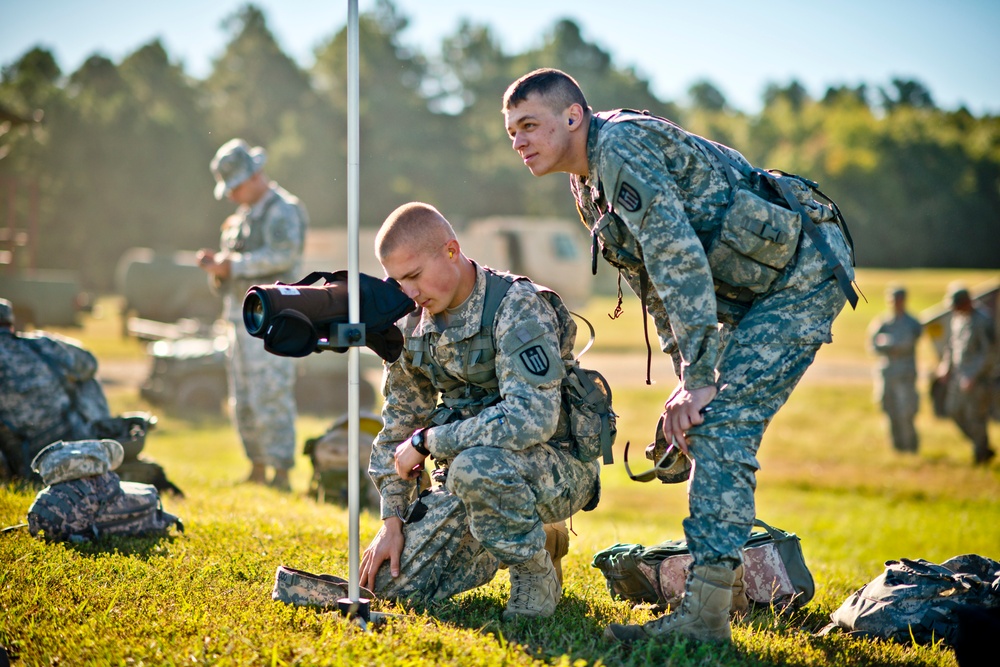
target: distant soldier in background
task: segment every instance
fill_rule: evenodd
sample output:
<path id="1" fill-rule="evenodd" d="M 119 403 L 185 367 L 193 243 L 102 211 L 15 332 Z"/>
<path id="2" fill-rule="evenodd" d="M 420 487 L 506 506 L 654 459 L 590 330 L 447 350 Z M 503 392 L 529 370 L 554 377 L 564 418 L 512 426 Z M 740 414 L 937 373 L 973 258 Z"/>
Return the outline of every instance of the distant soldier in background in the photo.
<path id="1" fill-rule="evenodd" d="M 228 368 L 230 404 L 241 440 L 252 466 L 247 482 L 266 483 L 282 490 L 290 490 L 289 471 L 294 466 L 296 405 L 294 395 L 294 365 L 292 359 L 266 353 L 260 342 L 249 335 L 242 321 L 242 302 L 249 287 L 255 284 L 294 282 L 301 277 L 301 260 L 308 217 L 306 210 L 297 198 L 266 177 L 262 169 L 266 161 L 266 153 L 262 147 L 250 148 L 243 139 L 234 139 L 221 146 L 209 166 L 217 182 L 214 194 L 220 200 L 225 196 L 240 206 L 223 224 L 219 252 L 203 248 L 198 254 L 200 265 L 213 279 L 223 297 L 225 318 L 229 324 Z M 273 478 L 267 479 L 267 466 L 274 469 Z"/>
<path id="2" fill-rule="evenodd" d="M 973 305 L 969 292 L 962 284 L 954 283 L 948 291 L 952 310 L 938 374 L 946 383 L 946 412 L 973 443 L 975 465 L 984 465 L 995 457 L 995 451 L 990 447 L 987 428 L 991 397 L 990 374 L 996 353 L 996 334 L 992 319 Z"/>
<path id="3" fill-rule="evenodd" d="M 58 440 L 81 440 L 91 437 L 93 424 L 111 416 L 102 388 L 95 378 L 98 363 L 94 355 L 81 347 L 78 341 L 41 331 L 26 334 L 14 332 L 13 305 L 6 299 L 0 299 L 0 460 L 0 478 L 10 475 L 27 478 L 31 476 L 30 464 L 35 455 L 47 445 Z"/>
<path id="4" fill-rule="evenodd" d="M 919 398 L 916 386 L 917 374 L 915 354 L 916 346 L 923 329 L 919 321 L 906 312 L 906 290 L 900 286 L 891 286 L 886 290 L 891 312 L 874 320 L 869 327 L 869 347 L 878 357 L 877 374 L 875 380 L 875 400 L 879 402 L 888 418 L 894 450 L 900 452 L 917 453 L 919 440 L 914 424 L 919 405 Z"/>

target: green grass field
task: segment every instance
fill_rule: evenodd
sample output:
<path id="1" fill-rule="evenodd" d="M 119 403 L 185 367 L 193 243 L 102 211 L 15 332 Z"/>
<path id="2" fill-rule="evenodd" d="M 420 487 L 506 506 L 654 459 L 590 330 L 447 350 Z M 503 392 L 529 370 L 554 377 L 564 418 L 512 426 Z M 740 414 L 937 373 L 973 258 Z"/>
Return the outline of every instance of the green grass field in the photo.
<path id="1" fill-rule="evenodd" d="M 16 665 L 178 665 L 182 664 L 505 665 L 955 665 L 952 651 L 941 646 L 915 647 L 861 640 L 839 635 L 811 636 L 848 595 L 882 571 L 884 560 L 906 557 L 939 561 L 964 552 L 1000 558 L 1000 464 L 973 469 L 970 446 L 951 423 L 933 418 L 925 401 L 917 421 L 923 442 L 918 457 L 893 455 L 867 379 L 803 382 L 770 427 L 761 449 L 757 499 L 759 517 L 799 536 L 818 588 L 814 601 L 788 618 L 758 610 L 735 628 L 732 646 L 709 646 L 678 639 L 621 647 L 600 638 L 606 623 L 649 618 L 609 598 L 601 573 L 590 566 L 593 553 L 617 542 L 653 543 L 680 536 L 686 504 L 684 485 L 637 484 L 628 480 L 620 463 L 624 442 L 644 443 L 669 387 L 633 385 L 615 388 L 620 430 L 615 464 L 604 469 L 604 497 L 598 510 L 573 517 L 570 555 L 564 560 L 564 596 L 554 618 L 525 622 L 501 623 L 509 583 L 503 570 L 490 585 L 430 608 L 408 609 L 376 601 L 373 608 L 405 615 L 368 633 L 334 613 L 285 606 L 269 599 L 276 566 L 284 564 L 318 573 L 348 574 L 348 514 L 342 507 L 318 504 L 303 494 L 312 470 L 303 456 L 293 473 L 293 495 L 236 483 L 248 469 L 233 428 L 223 419 L 195 422 L 163 415 L 145 450 L 187 494 L 186 500 L 165 496 L 164 508 L 184 518 L 186 534 L 166 539 L 120 539 L 78 546 L 43 543 L 22 530 L 0 537 L 0 641 Z M 997 272 L 911 271 L 862 271 L 858 280 L 869 301 L 837 320 L 834 344 L 820 352 L 824 363 L 865 363 L 864 328 L 884 308 L 883 289 L 889 279 L 909 285 L 913 310 L 920 312 L 939 300 L 949 279 L 961 277 L 974 287 Z M 644 355 L 637 305 L 631 300 L 622 319 L 611 324 L 604 315 L 614 303 L 596 298 L 585 313 L 598 328 L 598 350 Z M 81 330 L 68 330 L 106 361 L 142 358 L 141 346 L 120 339 L 120 326 L 108 307 Z M 22 522 L 36 490 L 0 487 L 0 524 Z M 108 388 L 114 411 L 147 408 L 130 387 Z M 327 419 L 300 417 L 299 441 L 323 432 Z M 376 516 L 361 514 L 361 542 L 365 545 L 379 528 Z M 920 349 L 921 370 L 934 366 L 929 344 Z M 990 433 L 1000 443 L 1000 423 Z"/>

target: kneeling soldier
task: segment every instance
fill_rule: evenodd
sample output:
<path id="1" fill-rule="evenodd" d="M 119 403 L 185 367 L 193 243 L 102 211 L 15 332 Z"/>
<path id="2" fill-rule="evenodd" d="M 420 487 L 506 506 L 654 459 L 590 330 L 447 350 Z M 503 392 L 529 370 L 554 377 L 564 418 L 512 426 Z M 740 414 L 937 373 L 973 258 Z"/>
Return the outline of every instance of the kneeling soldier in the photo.
<path id="1" fill-rule="evenodd" d="M 510 568 L 511 594 L 504 616 L 551 617 L 561 596 L 561 584 L 546 545 L 546 525 L 561 522 L 577 511 L 594 507 L 599 496 L 599 462 L 579 459 L 568 429 L 560 388 L 567 362 L 571 362 L 576 326 L 559 297 L 524 280 L 486 270 L 464 255 L 449 223 L 433 206 L 412 202 L 391 213 L 376 238 L 376 253 L 384 269 L 421 308 L 402 327 L 406 344 L 400 359 L 387 366 L 384 378 L 383 429 L 375 440 L 369 471 L 380 492 L 383 526 L 361 558 L 361 583 L 380 597 L 429 601 L 443 599 L 490 582 L 501 565 Z M 417 481 L 428 456 L 437 462 L 433 475 L 439 485 L 418 495 Z"/>

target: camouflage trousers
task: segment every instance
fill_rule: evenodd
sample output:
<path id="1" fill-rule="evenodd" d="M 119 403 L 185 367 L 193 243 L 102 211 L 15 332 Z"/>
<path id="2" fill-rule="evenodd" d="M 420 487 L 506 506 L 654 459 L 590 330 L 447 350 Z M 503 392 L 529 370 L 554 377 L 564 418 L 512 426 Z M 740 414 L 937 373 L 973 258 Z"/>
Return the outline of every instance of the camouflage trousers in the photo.
<path id="1" fill-rule="evenodd" d="M 703 423 L 689 430 L 689 445 L 695 467 L 689 482 L 689 517 L 683 521 L 685 536 L 696 565 L 724 565 L 734 568 L 741 563 L 742 551 L 755 519 L 756 455 L 766 427 L 809 367 L 821 345 L 831 341 L 831 325 L 847 300 L 808 237 L 804 234 L 797 256 L 769 293 L 759 296 L 737 326 L 724 334 L 725 345 L 717 368 L 719 390 Z M 820 229 L 846 269 L 851 272 L 846 242 L 835 224 L 821 224 Z"/>
<path id="2" fill-rule="evenodd" d="M 446 487 L 423 493 L 408 509 L 399 577 L 391 578 L 388 561 L 378 570 L 374 592 L 383 598 L 433 600 L 443 599 L 488 583 L 501 564 L 512 565 L 526 561 L 544 548 L 546 539 L 543 524 L 562 521 L 586 506 L 598 490 L 599 462 L 583 463 L 568 453 L 547 444 L 539 444 L 519 452 L 493 447 L 474 447 L 460 453 L 449 465 Z"/>
<path id="3" fill-rule="evenodd" d="M 919 397 L 916 387 L 916 377 L 908 376 L 881 378 L 881 406 L 888 419 L 894 450 L 902 452 L 914 452 L 918 451 L 919 439 L 913 422 L 919 406 Z"/>
<path id="4" fill-rule="evenodd" d="M 946 397 L 946 411 L 967 438 L 971 441 L 976 462 L 988 461 L 991 448 L 989 442 L 988 425 L 991 397 L 990 388 L 987 382 L 981 381 L 974 382 L 968 391 L 962 392 L 957 377 L 952 377 L 949 382 Z"/>
<path id="5" fill-rule="evenodd" d="M 290 470 L 294 466 L 296 405 L 294 395 L 295 367 L 291 358 L 277 356 L 264 351 L 263 342 L 250 336 L 244 326 L 230 323 L 228 360 L 229 402 L 243 446 L 249 459 L 253 462 Z"/>

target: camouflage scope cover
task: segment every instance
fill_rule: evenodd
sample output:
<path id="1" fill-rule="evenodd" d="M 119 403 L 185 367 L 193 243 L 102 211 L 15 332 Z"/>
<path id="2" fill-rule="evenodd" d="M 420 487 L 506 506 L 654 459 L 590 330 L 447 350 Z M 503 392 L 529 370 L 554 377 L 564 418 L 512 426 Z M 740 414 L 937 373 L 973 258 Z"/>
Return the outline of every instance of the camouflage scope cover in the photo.
<path id="1" fill-rule="evenodd" d="M 275 581 L 271 596 L 273 600 L 296 606 L 302 606 L 337 609 L 339 599 L 347 598 L 349 593 L 349 581 L 335 575 L 319 574 L 319 575 L 281 565 L 276 570 Z M 364 588 L 359 588 L 360 597 L 370 600 L 375 598 L 372 592 Z"/>

